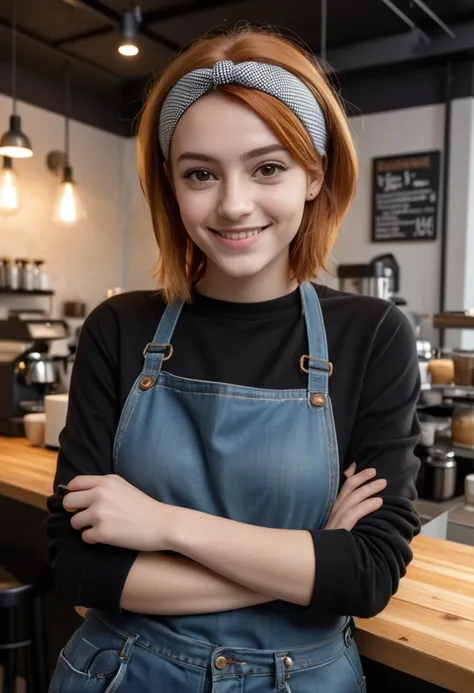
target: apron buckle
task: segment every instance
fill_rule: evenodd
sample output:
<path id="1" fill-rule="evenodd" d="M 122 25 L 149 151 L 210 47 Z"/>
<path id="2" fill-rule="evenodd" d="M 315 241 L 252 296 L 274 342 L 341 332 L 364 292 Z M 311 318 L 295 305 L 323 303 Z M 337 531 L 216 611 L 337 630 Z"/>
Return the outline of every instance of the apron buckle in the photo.
<path id="1" fill-rule="evenodd" d="M 172 344 L 167 344 L 151 342 L 146 345 L 146 346 L 143 352 L 143 356 L 146 357 L 146 355 L 149 351 L 152 353 L 164 353 L 163 361 L 169 360 L 173 354 L 173 348 Z"/>
<path id="2" fill-rule="evenodd" d="M 333 365 L 331 362 L 322 360 L 308 355 L 302 355 L 299 362 L 300 370 L 304 373 L 309 374 L 309 369 L 317 370 L 325 372 L 331 377 L 333 370 Z M 309 362 L 307 366 L 305 365 L 306 361 Z M 318 363 L 320 365 L 318 368 Z"/>

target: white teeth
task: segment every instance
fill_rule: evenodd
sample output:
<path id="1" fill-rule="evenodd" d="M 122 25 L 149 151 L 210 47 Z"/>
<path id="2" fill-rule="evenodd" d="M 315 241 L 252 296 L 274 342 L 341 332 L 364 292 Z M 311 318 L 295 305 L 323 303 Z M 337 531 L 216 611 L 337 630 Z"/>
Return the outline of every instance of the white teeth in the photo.
<path id="1" fill-rule="evenodd" d="M 262 228 L 249 231 L 245 231 L 234 233 L 225 233 L 217 232 L 221 237 L 232 240 L 239 240 L 249 238 L 254 236 L 260 233 L 264 229 Z"/>

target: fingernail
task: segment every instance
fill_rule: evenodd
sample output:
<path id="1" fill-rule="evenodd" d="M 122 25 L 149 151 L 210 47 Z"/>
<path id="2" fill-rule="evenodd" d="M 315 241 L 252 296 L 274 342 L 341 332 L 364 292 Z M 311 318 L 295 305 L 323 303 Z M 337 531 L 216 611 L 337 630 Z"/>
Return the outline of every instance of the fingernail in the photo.
<path id="1" fill-rule="evenodd" d="M 373 469 L 367 469 L 367 475 L 371 477 L 375 476 L 376 474 L 376 469 L 371 468 Z"/>

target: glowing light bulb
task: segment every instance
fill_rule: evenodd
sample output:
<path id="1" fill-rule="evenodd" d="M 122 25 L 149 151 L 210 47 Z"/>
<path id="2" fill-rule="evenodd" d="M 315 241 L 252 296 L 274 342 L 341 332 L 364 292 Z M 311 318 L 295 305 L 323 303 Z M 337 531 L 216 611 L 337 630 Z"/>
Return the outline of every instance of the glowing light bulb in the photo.
<path id="1" fill-rule="evenodd" d="M 69 167 L 65 167 L 65 173 L 59 189 L 54 208 L 53 218 L 55 222 L 65 225 L 71 226 L 85 219 L 86 215 L 82 202 L 78 193 L 76 185 L 72 178 L 72 171 Z"/>
<path id="2" fill-rule="evenodd" d="M 119 53 L 124 56 L 131 57 L 135 56 L 139 53 L 139 49 L 137 45 L 133 43 L 122 43 L 118 48 Z"/>
<path id="3" fill-rule="evenodd" d="M 12 166 L 11 160 L 5 158 L 2 170 L 0 172 L 0 212 L 4 215 L 13 214 L 19 210 L 20 202 L 19 189 L 17 175 Z"/>

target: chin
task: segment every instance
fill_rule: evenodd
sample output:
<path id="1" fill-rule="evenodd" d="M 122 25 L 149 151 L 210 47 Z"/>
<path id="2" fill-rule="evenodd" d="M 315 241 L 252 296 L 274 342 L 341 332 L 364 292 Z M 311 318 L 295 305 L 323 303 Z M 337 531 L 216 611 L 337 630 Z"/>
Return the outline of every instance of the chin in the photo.
<path id="1" fill-rule="evenodd" d="M 264 271 L 267 266 L 271 264 L 271 260 L 267 262 L 258 262 L 246 261 L 248 262 L 233 261 L 228 263 L 216 262 L 214 261 L 215 266 L 219 269 L 220 273 L 230 278 L 243 280 L 248 279 L 257 275 Z"/>

